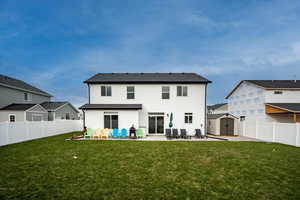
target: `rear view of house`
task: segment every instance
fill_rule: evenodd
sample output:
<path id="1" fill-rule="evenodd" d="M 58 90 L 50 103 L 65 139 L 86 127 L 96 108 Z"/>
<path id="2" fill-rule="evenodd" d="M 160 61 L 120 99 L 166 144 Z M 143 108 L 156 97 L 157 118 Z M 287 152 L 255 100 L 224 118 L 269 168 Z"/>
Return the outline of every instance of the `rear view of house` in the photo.
<path id="1" fill-rule="evenodd" d="M 129 128 L 133 125 L 137 128 L 143 128 L 148 135 L 165 134 L 165 129 L 170 127 L 169 126 L 171 120 L 174 128 L 184 128 L 188 130 L 189 134 L 193 134 L 194 129 L 201 129 L 203 134 L 206 132 L 206 102 L 207 84 L 211 82 L 200 75 L 193 73 L 99 73 L 84 82 L 88 85 L 89 102 L 81 107 L 84 113 L 84 124 L 89 128 Z"/>

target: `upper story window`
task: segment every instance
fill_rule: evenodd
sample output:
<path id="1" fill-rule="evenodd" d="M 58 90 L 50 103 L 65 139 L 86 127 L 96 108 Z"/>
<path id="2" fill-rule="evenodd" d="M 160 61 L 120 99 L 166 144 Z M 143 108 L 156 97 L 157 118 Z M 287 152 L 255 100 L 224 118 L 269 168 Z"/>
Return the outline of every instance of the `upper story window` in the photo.
<path id="1" fill-rule="evenodd" d="M 31 101 L 32 99 L 32 97 L 30 93 L 24 93 L 24 100 L 27 101 Z"/>
<path id="2" fill-rule="evenodd" d="M 186 86 L 177 86 L 177 96 L 187 96 L 188 94 L 188 87 Z"/>
<path id="3" fill-rule="evenodd" d="M 9 117 L 9 122 L 15 122 L 16 120 L 15 121 L 16 116 L 14 114 L 10 114 Z"/>
<path id="4" fill-rule="evenodd" d="M 170 99 L 170 87 L 168 86 L 162 86 L 162 99 Z"/>
<path id="5" fill-rule="evenodd" d="M 101 86 L 101 96 L 112 96 L 112 93 L 111 86 Z"/>
<path id="6" fill-rule="evenodd" d="M 185 113 L 185 123 L 188 124 L 192 124 L 193 122 L 193 114 L 191 113 Z"/>
<path id="7" fill-rule="evenodd" d="M 135 87 L 133 86 L 127 86 L 127 99 L 135 99 Z"/>
<path id="8" fill-rule="evenodd" d="M 274 91 L 274 94 L 283 94 L 283 92 L 281 91 Z"/>

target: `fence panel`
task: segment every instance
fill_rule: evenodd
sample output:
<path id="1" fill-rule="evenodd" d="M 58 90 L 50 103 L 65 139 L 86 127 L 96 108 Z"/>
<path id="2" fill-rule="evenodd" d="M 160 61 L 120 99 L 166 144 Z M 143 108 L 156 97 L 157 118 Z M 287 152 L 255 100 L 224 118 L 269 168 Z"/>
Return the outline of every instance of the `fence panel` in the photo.
<path id="1" fill-rule="evenodd" d="M 46 137 L 65 133 L 74 131 L 78 131 L 82 130 L 82 120 L 60 120 L 58 121 L 53 121 L 31 122 L 16 122 L 12 123 L 6 122 L 0 123 L 0 146 L 29 140 Z"/>
<path id="2" fill-rule="evenodd" d="M 276 125 L 275 132 L 275 141 L 280 143 L 292 145 L 296 146 L 296 135 L 297 129 L 296 124 L 281 123 L 277 123 Z"/>
<path id="3" fill-rule="evenodd" d="M 273 123 L 267 122 L 265 122 L 257 121 L 257 131 L 258 129 L 257 139 L 264 140 L 264 141 L 268 141 L 272 142 L 273 140 Z"/>

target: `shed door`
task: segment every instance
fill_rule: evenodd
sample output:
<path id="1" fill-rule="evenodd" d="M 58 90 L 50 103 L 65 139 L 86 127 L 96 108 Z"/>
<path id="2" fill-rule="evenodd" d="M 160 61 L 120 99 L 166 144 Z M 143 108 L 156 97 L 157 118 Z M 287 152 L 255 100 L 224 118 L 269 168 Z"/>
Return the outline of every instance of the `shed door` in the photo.
<path id="1" fill-rule="evenodd" d="M 234 119 L 230 118 L 221 118 L 220 121 L 220 133 L 221 135 L 232 136 L 234 135 Z"/>

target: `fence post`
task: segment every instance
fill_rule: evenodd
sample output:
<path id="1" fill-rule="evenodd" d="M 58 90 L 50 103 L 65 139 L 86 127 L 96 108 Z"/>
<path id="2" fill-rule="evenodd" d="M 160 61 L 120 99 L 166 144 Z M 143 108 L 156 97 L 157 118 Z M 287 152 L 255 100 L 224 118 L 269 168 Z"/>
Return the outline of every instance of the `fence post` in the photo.
<path id="1" fill-rule="evenodd" d="M 256 119 L 255 124 L 255 137 L 257 140 L 258 136 L 258 121 Z"/>
<path id="2" fill-rule="evenodd" d="M 296 123 L 296 140 L 295 144 L 296 146 L 300 146 L 299 142 L 300 132 L 300 123 Z"/>
<path id="3" fill-rule="evenodd" d="M 242 136 L 246 136 L 246 131 L 245 133 L 246 129 L 245 126 L 246 128 L 246 122 L 244 121 L 242 121 L 242 127 L 243 125 L 242 130 Z"/>
<path id="4" fill-rule="evenodd" d="M 31 139 L 30 134 L 29 127 L 29 123 L 27 121 L 23 121 L 25 122 L 26 130 L 26 136 L 27 138 L 25 139 L 30 140 Z"/>
<path id="5" fill-rule="evenodd" d="M 272 142 L 275 142 L 276 138 L 275 135 L 276 137 L 276 122 L 272 122 Z"/>
<path id="6" fill-rule="evenodd" d="M 6 145 L 9 144 L 9 136 L 8 138 L 9 130 L 9 123 L 11 123 L 7 121 L 5 124 L 6 124 L 6 135 L 5 133 L 6 141 Z"/>

